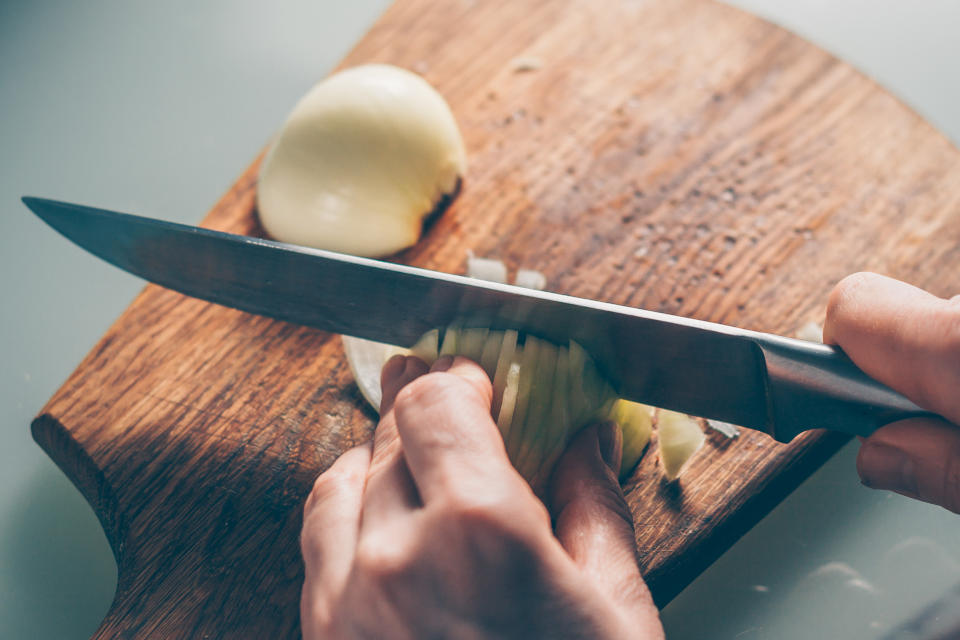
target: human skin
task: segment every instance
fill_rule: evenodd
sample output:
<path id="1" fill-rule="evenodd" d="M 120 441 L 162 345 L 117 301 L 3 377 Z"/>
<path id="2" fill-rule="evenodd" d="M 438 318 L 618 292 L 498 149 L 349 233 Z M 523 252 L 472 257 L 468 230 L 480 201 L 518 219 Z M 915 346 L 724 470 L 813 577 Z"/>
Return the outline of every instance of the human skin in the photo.
<path id="1" fill-rule="evenodd" d="M 960 296 L 944 299 L 902 282 L 872 273 L 857 273 L 842 280 L 830 295 L 824 329 L 824 342 L 839 345 L 859 367 L 872 377 L 901 392 L 918 405 L 942 417 L 918 418 L 899 421 L 882 427 L 863 441 L 857 459 L 857 469 L 863 483 L 869 487 L 892 490 L 907 496 L 942 506 L 960 514 L 960 418 Z"/>
<path id="2" fill-rule="evenodd" d="M 622 638 L 663 639 L 659 616 L 637 567 L 633 521 L 616 478 L 621 448 L 619 429 L 610 423 L 591 426 L 579 434 L 556 466 L 547 508 L 512 467 L 490 413 L 492 393 L 489 379 L 475 363 L 463 358 L 441 358 L 430 372 L 418 358 L 397 356 L 384 367 L 382 413 L 373 442 L 349 450 L 318 478 L 305 506 L 301 543 L 306 572 L 301 601 L 301 620 L 304 638 Z"/>
<path id="3" fill-rule="evenodd" d="M 606 423 L 584 429 L 561 459 L 553 478 L 548 510 L 511 466 L 490 413 L 491 385 L 483 371 L 468 359 L 440 359 L 431 372 L 417 358 L 393 358 L 383 372 L 383 415 L 373 441 L 349 451 L 318 479 L 305 507 L 302 547 L 307 572 L 300 606 L 304 638 L 536 637 L 664 638 L 658 614 L 636 566 L 632 520 L 613 470 L 620 457 L 619 430 Z M 960 511 L 960 296 L 946 301 L 910 285 L 874 274 L 860 273 L 842 280 L 829 297 L 823 341 L 839 345 L 865 372 L 942 417 L 908 419 L 884 426 L 862 442 L 856 465 L 863 483 Z"/>

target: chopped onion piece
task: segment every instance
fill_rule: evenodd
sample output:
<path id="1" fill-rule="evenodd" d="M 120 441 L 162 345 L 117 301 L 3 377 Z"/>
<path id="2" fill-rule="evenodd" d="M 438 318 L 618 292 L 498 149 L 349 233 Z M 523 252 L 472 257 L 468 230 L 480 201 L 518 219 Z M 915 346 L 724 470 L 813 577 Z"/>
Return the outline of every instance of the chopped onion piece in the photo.
<path id="1" fill-rule="evenodd" d="M 707 419 L 706 422 L 709 427 L 729 438 L 734 438 L 739 436 L 739 427 L 730 423 L 712 419 Z"/>
<path id="2" fill-rule="evenodd" d="M 519 389 L 520 374 L 521 366 L 519 361 L 515 360 L 510 363 L 505 376 L 505 381 L 501 403 L 497 419 L 497 425 L 505 441 L 508 437 L 513 420 Z M 522 353 L 522 347 L 518 347 L 517 351 Z M 521 354 L 517 352 L 518 359 Z"/>
<path id="3" fill-rule="evenodd" d="M 541 438 L 554 437 L 557 430 L 561 425 L 550 424 L 551 406 L 562 399 L 554 399 L 554 388 L 557 365 L 558 346 L 546 341 L 539 341 L 539 348 L 534 368 L 524 374 L 536 382 L 532 386 L 526 414 L 521 422 L 515 447 L 507 451 L 512 454 L 515 465 L 522 475 L 529 478 L 539 469 L 539 456 L 534 452 Z"/>
<path id="4" fill-rule="evenodd" d="M 486 338 L 478 363 L 487 375 L 491 381 L 494 381 L 500 354 L 503 348 L 505 332 L 501 331 L 489 331 Z"/>
<path id="5" fill-rule="evenodd" d="M 478 279 L 501 283 L 507 283 L 507 269 L 505 264 L 499 260 L 475 257 L 472 252 L 468 252 L 467 263 L 467 276 Z"/>
<path id="6" fill-rule="evenodd" d="M 815 322 L 811 321 L 802 326 L 796 333 L 796 338 L 812 342 L 823 343 L 823 329 L 821 325 Z"/>
<path id="7" fill-rule="evenodd" d="M 506 330 L 504 334 L 493 378 L 493 394 L 492 415 L 497 417 L 498 425 L 500 425 L 499 417 L 502 413 L 502 402 L 506 395 L 505 387 L 508 381 L 508 375 L 516 358 L 518 373 L 519 369 L 518 341 L 519 333 L 514 330 Z M 505 426 L 500 426 L 503 434 L 509 427 L 509 420 Z M 512 406 L 509 416 L 512 420 Z"/>
<path id="8" fill-rule="evenodd" d="M 352 373 L 360 391 L 369 404 L 378 412 L 382 397 L 382 392 L 380 382 L 380 373 L 387 360 L 399 353 L 406 353 L 405 349 L 391 345 L 349 336 L 343 334 L 342 339 L 348 362 Z"/>
<path id="9" fill-rule="evenodd" d="M 658 412 L 658 440 L 660 457 L 662 462 L 666 479 L 672 481 L 677 478 L 687 462 L 694 453 L 701 448 L 705 440 L 705 436 L 698 422 L 685 414 L 667 410 L 661 409 Z"/>
<path id="10" fill-rule="evenodd" d="M 486 341 L 490 329 L 484 328 L 466 328 L 460 331 L 459 344 L 456 349 L 456 355 L 462 356 L 479 363 Z"/>
<path id="11" fill-rule="evenodd" d="M 539 290 L 543 290 L 546 286 L 546 278 L 541 272 L 527 269 L 519 269 L 516 275 L 515 282 L 516 286 Z"/>
<path id="12" fill-rule="evenodd" d="M 609 413 L 609 418 L 619 426 L 622 432 L 622 450 L 621 463 L 618 476 L 622 480 L 632 472 L 651 438 L 653 422 L 653 408 L 647 405 L 633 402 L 623 399 L 618 399 L 614 403 Z"/>
<path id="13" fill-rule="evenodd" d="M 456 355 L 459 345 L 459 329 L 452 325 L 445 330 L 442 340 L 442 344 L 439 353 L 440 356 L 451 355 Z"/>
<path id="14" fill-rule="evenodd" d="M 530 375 L 536 368 L 536 363 L 540 353 L 541 341 L 531 336 L 526 336 L 523 345 L 517 396 L 506 444 L 508 452 L 518 450 L 523 429 L 523 422 L 527 416 L 527 409 L 530 402 L 531 391 L 534 387 L 535 376 Z"/>
<path id="15" fill-rule="evenodd" d="M 424 334 L 410 350 L 410 354 L 418 357 L 425 362 L 428 366 L 433 364 L 439 358 L 439 329 L 433 329 Z"/>
<path id="16" fill-rule="evenodd" d="M 530 484 L 536 488 L 545 486 L 556 462 L 566 447 L 572 431 L 581 425 L 575 425 L 570 421 L 569 405 L 567 401 L 570 375 L 569 358 L 569 349 L 565 347 L 558 347 L 555 375 L 550 395 L 551 400 L 548 421 L 537 435 L 532 451 L 533 461 L 539 461 L 538 466 L 531 474 Z"/>

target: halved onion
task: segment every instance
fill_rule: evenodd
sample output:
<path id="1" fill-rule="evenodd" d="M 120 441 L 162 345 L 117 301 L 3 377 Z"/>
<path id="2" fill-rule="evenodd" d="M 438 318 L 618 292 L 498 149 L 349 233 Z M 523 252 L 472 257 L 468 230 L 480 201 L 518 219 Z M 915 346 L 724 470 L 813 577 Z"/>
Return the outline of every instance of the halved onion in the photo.
<path id="1" fill-rule="evenodd" d="M 377 256 L 389 255 L 414 244 L 420 236 L 424 218 L 455 193 L 466 168 L 466 152 L 457 124 L 443 97 L 420 76 L 390 65 L 374 64 L 346 69 L 321 81 L 299 101 L 284 124 L 261 167 L 256 195 L 259 217 L 266 232 L 277 240 L 358 255 Z"/>

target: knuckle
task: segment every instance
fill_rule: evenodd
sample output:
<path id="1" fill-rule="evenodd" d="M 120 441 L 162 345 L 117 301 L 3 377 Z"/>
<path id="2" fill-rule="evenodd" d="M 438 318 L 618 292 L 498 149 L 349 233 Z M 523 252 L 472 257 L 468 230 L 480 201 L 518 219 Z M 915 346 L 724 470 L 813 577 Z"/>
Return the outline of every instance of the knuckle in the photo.
<path id="1" fill-rule="evenodd" d="M 358 484 L 363 482 L 363 476 L 356 471 L 335 464 L 319 475 L 315 481 L 306 502 L 305 509 L 308 512 L 332 497 L 350 490 Z"/>
<path id="2" fill-rule="evenodd" d="M 444 502 L 444 510 L 450 519 L 469 526 L 488 527 L 495 528 L 499 527 L 502 510 L 501 499 L 490 495 L 481 498 L 455 493 L 447 496 Z"/>
<path id="3" fill-rule="evenodd" d="M 414 556 L 405 545 L 399 544 L 394 540 L 386 540 L 378 538 L 367 538 L 359 543 L 356 552 L 354 564 L 357 571 L 361 573 L 366 579 L 376 584 L 384 585 L 401 581 L 407 576 L 414 565 Z"/>
<path id="4" fill-rule="evenodd" d="M 492 382 L 486 373 L 478 363 L 463 356 L 457 356 L 454 363 L 452 370 L 457 371 L 461 380 L 473 388 L 475 392 L 484 398 L 492 398 Z"/>
<path id="5" fill-rule="evenodd" d="M 478 396 L 482 398 L 482 392 L 477 386 L 454 374 L 443 372 L 433 372 L 418 378 L 407 385 L 398 393 L 394 406 L 396 411 L 400 413 L 416 408 L 451 402 L 462 404 L 464 396 Z"/>
<path id="6" fill-rule="evenodd" d="M 451 494 L 444 499 L 442 506 L 442 516 L 448 525 L 456 530 L 456 534 L 466 539 L 501 539 L 505 541 L 520 542 L 528 538 L 532 532 L 537 531 L 549 522 L 549 516 L 542 504 L 536 499 L 524 500 L 522 496 L 503 492 L 487 491 L 480 495 Z"/>
<path id="7" fill-rule="evenodd" d="M 394 406 L 398 412 L 421 405 L 426 401 L 433 401 L 448 392 L 448 382 L 445 376 L 434 373 L 422 376 L 408 384 L 398 393 Z"/>
<path id="8" fill-rule="evenodd" d="M 845 277 L 837 283 L 831 292 L 828 298 L 826 313 L 827 321 L 830 322 L 843 318 L 843 313 L 847 305 L 854 296 L 856 296 L 859 290 L 866 286 L 876 278 L 875 274 L 868 272 L 857 272 Z"/>

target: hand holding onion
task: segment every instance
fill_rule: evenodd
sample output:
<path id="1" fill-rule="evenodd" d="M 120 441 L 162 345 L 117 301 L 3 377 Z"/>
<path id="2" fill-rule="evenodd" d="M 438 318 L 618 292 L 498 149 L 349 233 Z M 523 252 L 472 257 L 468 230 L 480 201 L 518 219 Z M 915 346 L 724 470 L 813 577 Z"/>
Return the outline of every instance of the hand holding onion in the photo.
<path id="1" fill-rule="evenodd" d="M 301 542 L 307 571 L 300 611 L 305 638 L 536 637 L 663 638 L 658 614 L 636 566 L 633 525 L 617 480 L 620 455 L 619 431 L 607 423 L 582 430 L 559 462 L 551 484 L 549 513 L 510 463 L 490 409 L 493 391 L 488 377 L 479 366 L 464 358 L 441 358 L 430 373 L 418 358 L 397 356 L 384 369 L 382 411 L 374 442 L 348 451 L 318 479 L 306 504 Z"/>
<path id="2" fill-rule="evenodd" d="M 874 488 L 893 490 L 907 496 L 940 505 L 960 514 L 960 345 L 960 296 L 947 301 L 910 285 L 871 273 L 859 273 L 844 279 L 831 293 L 824 330 L 824 342 L 837 344 L 869 375 L 904 394 L 917 404 L 944 417 L 907 419 L 882 427 L 863 441 L 857 460 L 858 471 L 864 484 Z"/>

